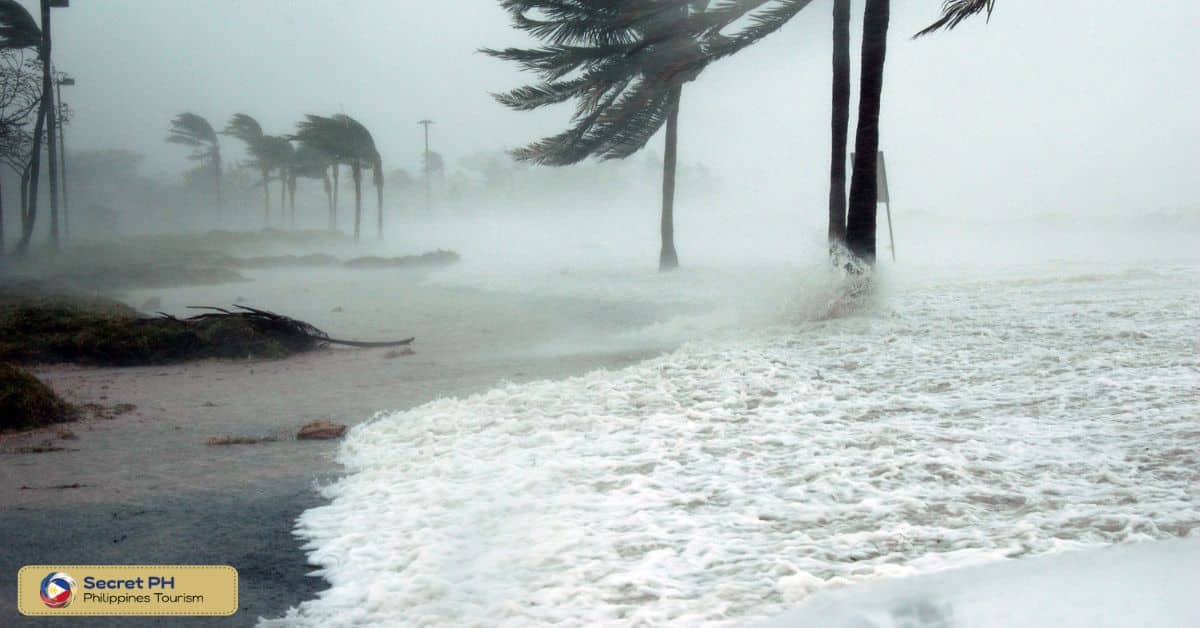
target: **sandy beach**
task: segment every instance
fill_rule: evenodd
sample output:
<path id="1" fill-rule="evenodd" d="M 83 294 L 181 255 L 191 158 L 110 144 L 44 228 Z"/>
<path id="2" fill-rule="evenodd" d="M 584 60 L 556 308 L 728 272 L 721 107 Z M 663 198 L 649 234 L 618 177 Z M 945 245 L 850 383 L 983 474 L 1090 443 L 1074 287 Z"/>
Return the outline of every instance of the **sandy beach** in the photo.
<path id="1" fill-rule="evenodd" d="M 321 579 L 308 576 L 305 556 L 291 532 L 298 514 L 322 502 L 316 489 L 340 472 L 333 458 L 337 442 L 295 440 L 298 427 L 317 418 L 355 426 L 380 411 L 408 409 L 439 398 L 479 393 L 501 383 L 565 377 L 596 369 L 624 367 L 669 348 L 667 343 L 616 343 L 622 351 L 588 350 L 605 344 L 596 340 L 651 324 L 682 308 L 643 303 L 531 296 L 431 284 L 422 271 L 354 271 L 321 269 L 302 273 L 271 271 L 248 272 L 251 283 L 126 292 L 122 299 L 136 307 L 157 296 L 165 313 L 185 313 L 188 305 L 226 305 L 239 301 L 308 320 L 337 337 L 369 340 L 416 336 L 412 355 L 385 349 L 329 349 L 278 361 L 217 361 L 134 368 L 46 366 L 32 370 L 72 403 L 132 404 L 134 409 L 111 419 L 89 419 L 68 426 L 77 438 L 62 440 L 51 430 L 4 438 L 0 459 L 0 524 L 7 541 L 0 550 L 0 570 L 11 574 L 27 563 L 230 564 L 240 569 L 240 611 L 234 618 L 188 619 L 188 625 L 252 625 L 260 617 L 274 617 L 326 587 Z M 5 578 L 0 593 L 0 624 L 46 625 L 45 619 L 23 618 L 16 612 L 14 582 Z M 176 625 L 178 620 L 88 618 L 87 625 Z M 227 435 L 278 439 L 257 445 L 207 446 L 207 439 Z M 48 440 L 64 450 L 31 455 L 10 452 Z"/>

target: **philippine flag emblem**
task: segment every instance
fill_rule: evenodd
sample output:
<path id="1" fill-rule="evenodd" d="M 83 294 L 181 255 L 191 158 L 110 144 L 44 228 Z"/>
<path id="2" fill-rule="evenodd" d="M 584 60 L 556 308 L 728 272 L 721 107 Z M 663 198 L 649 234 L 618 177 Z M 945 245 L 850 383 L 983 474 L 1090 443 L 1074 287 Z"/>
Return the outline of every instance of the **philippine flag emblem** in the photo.
<path id="1" fill-rule="evenodd" d="M 42 580 L 40 588 L 40 598 L 48 608 L 66 608 L 72 600 L 76 586 L 74 579 L 64 572 L 52 572 Z"/>

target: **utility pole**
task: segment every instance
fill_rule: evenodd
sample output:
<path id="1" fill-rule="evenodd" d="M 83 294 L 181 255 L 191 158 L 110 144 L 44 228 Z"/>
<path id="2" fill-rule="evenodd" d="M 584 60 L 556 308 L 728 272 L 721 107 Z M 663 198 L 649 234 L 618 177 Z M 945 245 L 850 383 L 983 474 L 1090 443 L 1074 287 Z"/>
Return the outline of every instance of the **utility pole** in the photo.
<path id="1" fill-rule="evenodd" d="M 59 109 L 58 124 L 59 150 L 60 167 L 62 186 L 62 199 L 64 240 L 69 241 L 70 237 L 68 190 L 66 161 L 65 132 L 64 128 L 65 120 L 65 105 L 61 96 L 61 86 L 72 86 L 76 84 L 74 79 L 62 74 L 56 83 L 57 89 L 57 102 Z"/>
<path id="2" fill-rule="evenodd" d="M 431 159 L 429 137 L 429 127 L 434 124 L 434 120 L 426 119 L 417 122 L 424 127 L 424 136 L 425 140 L 424 161 L 425 197 L 425 209 L 427 215 L 431 214 Z"/>
<path id="3" fill-rule="evenodd" d="M 52 75 L 52 49 L 51 8 L 69 8 L 69 0 L 41 0 L 42 44 L 40 52 L 43 66 L 43 98 L 47 101 L 45 105 L 48 152 L 48 172 L 50 188 L 51 228 L 51 242 L 56 251 L 59 247 L 58 184 L 58 144 L 56 115 Z"/>

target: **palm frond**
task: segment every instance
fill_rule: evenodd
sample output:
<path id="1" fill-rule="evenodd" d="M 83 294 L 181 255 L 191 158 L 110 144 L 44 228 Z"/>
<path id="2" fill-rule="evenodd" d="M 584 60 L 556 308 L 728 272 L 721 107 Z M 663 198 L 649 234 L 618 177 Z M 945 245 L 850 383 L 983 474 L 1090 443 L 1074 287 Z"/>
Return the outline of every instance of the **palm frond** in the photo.
<path id="1" fill-rule="evenodd" d="M 995 8 L 995 0 L 944 0 L 941 17 L 932 24 L 914 35 L 915 39 L 942 30 L 952 30 L 967 19 L 985 11 L 989 20 Z"/>
<path id="2" fill-rule="evenodd" d="M 264 136 L 263 129 L 257 120 L 247 114 L 239 113 L 231 117 L 222 133 L 226 135 L 230 135 L 248 143 Z"/>
<path id="3" fill-rule="evenodd" d="M 178 115 L 172 120 L 167 141 L 190 146 L 197 146 L 214 145 L 218 142 L 216 133 L 213 128 L 205 118 L 193 113 L 183 113 Z"/>

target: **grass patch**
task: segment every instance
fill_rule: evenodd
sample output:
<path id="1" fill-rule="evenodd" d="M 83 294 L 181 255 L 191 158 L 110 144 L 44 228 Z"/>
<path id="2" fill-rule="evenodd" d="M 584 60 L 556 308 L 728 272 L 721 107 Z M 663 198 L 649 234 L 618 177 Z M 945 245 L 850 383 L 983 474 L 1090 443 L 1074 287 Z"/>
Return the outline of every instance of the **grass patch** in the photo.
<path id="1" fill-rule="evenodd" d="M 0 362 L 0 430 L 27 430 L 72 420 L 77 417 L 77 410 L 63 400 L 47 386 L 31 374 L 13 365 Z"/>
<path id="2" fill-rule="evenodd" d="M 133 309 L 111 300 L 97 297 L 26 295 L 0 293 L 0 360 L 23 363 L 75 362 L 119 366 L 162 364 L 208 358 L 281 358 L 321 346 L 319 341 L 267 321 L 244 317 L 217 317 L 194 321 L 141 316 Z"/>

